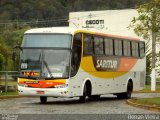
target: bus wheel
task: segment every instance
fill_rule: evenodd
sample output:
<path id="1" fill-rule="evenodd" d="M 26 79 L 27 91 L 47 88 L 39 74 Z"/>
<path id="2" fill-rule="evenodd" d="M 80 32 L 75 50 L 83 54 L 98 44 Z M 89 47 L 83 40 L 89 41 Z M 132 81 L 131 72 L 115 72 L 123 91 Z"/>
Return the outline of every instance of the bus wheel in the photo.
<path id="1" fill-rule="evenodd" d="M 87 92 L 87 88 L 85 84 L 83 91 L 83 96 L 80 97 L 79 100 L 81 103 L 85 103 L 86 102 Z"/>
<path id="2" fill-rule="evenodd" d="M 126 99 L 130 99 L 131 97 L 131 96 L 133 89 L 133 85 L 131 81 L 129 81 L 127 87 L 127 92 L 123 94 L 125 94 L 124 98 L 125 97 Z"/>
<path id="3" fill-rule="evenodd" d="M 97 100 L 99 100 L 100 99 L 100 95 L 91 95 L 90 99 Z"/>
<path id="4" fill-rule="evenodd" d="M 131 81 L 129 81 L 127 87 L 127 91 L 124 93 L 120 93 L 116 94 L 118 99 L 130 99 L 131 97 L 131 96 L 133 89 L 133 85 Z"/>
<path id="5" fill-rule="evenodd" d="M 47 102 L 47 97 L 43 96 L 40 96 L 40 101 L 43 105 L 44 104 Z"/>

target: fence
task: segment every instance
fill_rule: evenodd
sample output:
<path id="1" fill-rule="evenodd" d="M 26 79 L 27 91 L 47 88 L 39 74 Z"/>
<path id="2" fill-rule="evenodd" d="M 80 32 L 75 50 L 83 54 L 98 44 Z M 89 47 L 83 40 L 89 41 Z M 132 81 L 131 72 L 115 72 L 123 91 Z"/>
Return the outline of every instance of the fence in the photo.
<path id="1" fill-rule="evenodd" d="M 17 87 L 17 83 L 18 71 L 0 71 L 0 91 L 1 93 L 4 92 L 16 91 Z"/>

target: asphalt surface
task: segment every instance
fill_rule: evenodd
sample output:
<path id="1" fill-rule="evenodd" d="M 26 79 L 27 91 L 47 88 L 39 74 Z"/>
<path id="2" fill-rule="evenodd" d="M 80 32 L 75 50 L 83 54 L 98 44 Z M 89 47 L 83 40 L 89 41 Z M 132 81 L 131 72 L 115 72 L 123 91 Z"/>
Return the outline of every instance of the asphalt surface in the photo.
<path id="1" fill-rule="evenodd" d="M 135 114 L 146 115 L 159 115 L 154 119 L 160 119 L 160 113 L 147 110 L 131 106 L 126 104 L 126 100 L 118 100 L 115 96 L 111 95 L 103 95 L 100 99 L 100 100 L 95 101 L 91 100 L 86 103 L 79 103 L 78 98 L 51 98 L 53 97 L 48 98 L 48 102 L 45 104 L 41 104 L 38 97 L 28 97 L 16 98 L 4 99 L 0 99 L 0 114 L 3 116 L 0 116 L 0 120 L 8 120 L 4 118 L 8 118 L 12 117 L 16 120 L 19 120 L 24 119 L 28 120 L 31 118 L 37 120 L 37 119 L 42 120 L 46 119 L 45 120 L 49 119 L 58 118 L 58 120 L 64 119 L 67 120 L 71 120 L 72 118 L 76 118 L 76 120 L 86 119 L 90 120 L 91 118 L 94 119 L 94 118 L 99 119 L 104 119 L 109 118 L 116 117 L 120 120 L 119 118 L 122 118 L 123 120 L 128 119 L 133 119 L 131 118 L 135 116 L 128 116 L 131 115 L 137 115 Z M 137 93 L 132 95 L 132 98 L 159 97 L 160 93 Z M 12 115 L 14 116 L 9 116 Z"/>

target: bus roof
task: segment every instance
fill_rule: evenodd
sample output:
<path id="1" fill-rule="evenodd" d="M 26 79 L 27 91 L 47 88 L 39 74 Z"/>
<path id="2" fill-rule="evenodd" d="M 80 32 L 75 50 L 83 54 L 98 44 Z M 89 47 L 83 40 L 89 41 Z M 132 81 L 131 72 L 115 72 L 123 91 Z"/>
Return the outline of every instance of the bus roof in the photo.
<path id="1" fill-rule="evenodd" d="M 69 27 L 50 27 L 46 28 L 39 28 L 31 29 L 25 32 L 25 34 L 37 34 L 42 33 L 46 34 L 45 33 L 47 34 L 52 33 L 56 33 L 69 34 L 73 34 L 81 32 L 84 33 L 92 34 L 100 36 L 104 36 L 113 38 L 122 39 L 136 40 L 140 40 L 141 39 L 132 37 L 124 36 L 123 36 L 111 34 L 101 33 L 96 31 L 92 31 L 84 29 L 77 29 Z"/>
<path id="2" fill-rule="evenodd" d="M 41 33 L 57 33 L 70 34 L 74 34 L 74 33 L 76 29 L 75 28 L 65 27 L 50 27 L 46 28 L 39 28 L 31 29 L 25 32 L 25 34 L 33 34 L 36 33 L 34 34 L 38 33 L 36 34 Z"/>

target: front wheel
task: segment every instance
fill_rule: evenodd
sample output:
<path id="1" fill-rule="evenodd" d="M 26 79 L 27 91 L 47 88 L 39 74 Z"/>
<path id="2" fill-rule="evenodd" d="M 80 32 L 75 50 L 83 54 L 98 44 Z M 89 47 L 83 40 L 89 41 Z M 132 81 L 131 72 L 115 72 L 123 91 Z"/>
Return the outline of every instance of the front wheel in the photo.
<path id="1" fill-rule="evenodd" d="M 130 99 L 131 97 L 132 92 L 133 90 L 133 86 L 131 82 L 128 82 L 127 88 L 127 92 L 125 93 L 125 97 L 126 99 Z"/>
<path id="2" fill-rule="evenodd" d="M 40 96 L 40 101 L 43 105 L 44 104 L 47 102 L 47 97 L 43 96 Z"/>
<path id="3" fill-rule="evenodd" d="M 80 97 L 79 100 L 81 103 L 85 103 L 86 101 L 87 93 L 87 89 L 85 84 L 83 91 L 83 96 Z"/>
<path id="4" fill-rule="evenodd" d="M 99 100 L 100 99 L 100 95 L 92 95 L 91 94 L 90 99 L 96 100 Z"/>

